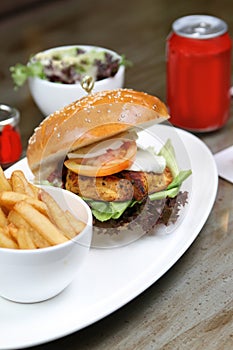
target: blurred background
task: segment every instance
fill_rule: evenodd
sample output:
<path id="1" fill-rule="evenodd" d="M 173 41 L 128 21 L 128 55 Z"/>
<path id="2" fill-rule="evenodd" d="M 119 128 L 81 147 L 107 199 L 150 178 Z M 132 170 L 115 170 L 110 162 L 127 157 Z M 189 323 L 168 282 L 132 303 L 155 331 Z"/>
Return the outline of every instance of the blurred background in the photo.
<path id="1" fill-rule="evenodd" d="M 0 40 L 1 44 L 0 59 L 0 101 L 14 106 L 21 111 L 21 123 L 26 120 L 21 129 L 24 147 L 35 126 L 41 121 L 42 115 L 32 100 L 27 86 L 14 90 L 9 67 L 19 62 L 25 64 L 30 56 L 44 49 L 61 45 L 76 44 L 92 44 L 112 49 L 125 55 L 134 65 L 126 71 L 126 77 L 125 86 L 154 94 L 165 100 L 166 75 L 165 58 L 165 51 L 166 39 L 171 29 L 172 22 L 183 15 L 194 14 L 210 14 L 221 18 L 228 23 L 230 35 L 233 33 L 232 8 L 232 0 L 204 0 L 187 1 L 181 0 L 120 0 L 116 1 L 102 0 L 19 0 L 11 1 L 1 1 L 0 12 Z"/>

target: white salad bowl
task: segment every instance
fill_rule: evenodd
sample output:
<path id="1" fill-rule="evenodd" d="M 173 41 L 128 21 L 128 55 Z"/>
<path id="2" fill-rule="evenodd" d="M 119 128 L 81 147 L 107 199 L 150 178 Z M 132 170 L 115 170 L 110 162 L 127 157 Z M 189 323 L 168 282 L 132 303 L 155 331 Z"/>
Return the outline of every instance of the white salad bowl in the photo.
<path id="1" fill-rule="evenodd" d="M 48 186 L 41 186 L 54 198 L 63 210 L 68 210 L 77 218 L 86 223 L 85 228 L 75 237 L 67 242 L 49 247 L 36 249 L 21 249 L 0 248 L 0 296 L 15 302 L 28 303 L 40 302 L 51 298 L 63 291 L 72 281 L 77 275 L 88 255 L 92 238 L 92 216 L 91 211 L 87 204 L 78 196 L 68 191 L 56 187 Z"/>
<path id="2" fill-rule="evenodd" d="M 30 92 L 36 104 L 45 117 L 46 116 L 49 115 L 74 101 L 75 101 L 88 94 L 83 88 L 80 83 L 70 84 L 64 84 L 60 83 L 52 82 L 35 77 L 28 78 Z M 118 88 L 122 88 L 124 86 L 125 72 L 125 65 L 120 65 L 118 70 L 115 76 L 96 81 L 94 82 L 94 86 L 91 92 L 96 92 L 104 90 L 110 90 Z M 83 45 L 73 45 L 69 46 L 63 46 L 51 49 L 44 51 L 46 53 L 50 53 L 54 51 L 65 49 L 73 48 L 77 47 L 83 49 L 88 52 L 92 50 L 98 51 L 102 51 L 106 52 L 110 54 L 115 58 L 121 60 L 121 56 L 115 52 L 111 50 L 100 47 Z"/>

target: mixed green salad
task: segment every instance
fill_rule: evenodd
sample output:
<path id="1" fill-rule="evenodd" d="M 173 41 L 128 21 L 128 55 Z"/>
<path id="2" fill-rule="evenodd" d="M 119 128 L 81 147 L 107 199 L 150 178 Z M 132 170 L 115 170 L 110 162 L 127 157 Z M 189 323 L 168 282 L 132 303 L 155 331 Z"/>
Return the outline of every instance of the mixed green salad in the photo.
<path id="1" fill-rule="evenodd" d="M 19 63 L 14 66 L 10 67 L 10 70 L 12 78 L 16 87 L 19 87 L 23 85 L 29 77 L 37 77 L 52 82 L 66 84 L 71 84 L 80 83 L 85 76 L 91 76 L 96 81 L 115 76 L 118 70 L 121 65 L 129 66 L 130 62 L 126 60 L 123 55 L 119 58 L 104 50 L 91 49 L 90 51 L 85 50 L 81 47 L 70 47 L 72 48 L 55 49 L 41 52 L 33 56 L 26 65 Z"/>

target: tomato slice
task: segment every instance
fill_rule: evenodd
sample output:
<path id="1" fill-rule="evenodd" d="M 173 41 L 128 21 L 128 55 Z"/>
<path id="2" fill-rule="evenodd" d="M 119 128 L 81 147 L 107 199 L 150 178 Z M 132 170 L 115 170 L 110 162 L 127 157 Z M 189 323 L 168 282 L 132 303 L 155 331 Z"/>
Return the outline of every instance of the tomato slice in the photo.
<path id="1" fill-rule="evenodd" d="M 117 173 L 130 167 L 132 164 L 135 158 L 137 150 L 137 145 L 135 140 L 124 140 L 119 148 L 115 149 L 111 149 L 111 147 L 105 150 L 105 152 L 99 156 L 90 158 L 86 157 L 82 158 L 75 158 L 69 159 L 64 162 L 65 166 L 72 171 L 80 175 L 88 176 L 93 177 L 98 177 L 110 175 Z"/>

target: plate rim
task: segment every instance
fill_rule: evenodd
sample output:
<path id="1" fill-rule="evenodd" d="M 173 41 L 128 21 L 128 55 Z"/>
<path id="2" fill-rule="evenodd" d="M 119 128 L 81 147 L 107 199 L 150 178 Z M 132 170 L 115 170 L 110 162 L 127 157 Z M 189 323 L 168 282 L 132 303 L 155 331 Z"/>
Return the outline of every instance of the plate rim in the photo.
<path id="1" fill-rule="evenodd" d="M 116 301 L 113 308 L 111 304 L 107 304 L 108 308 L 97 315 L 95 315 L 81 327 L 75 327 L 75 323 L 71 330 L 71 327 L 65 330 L 61 333 L 56 334 L 56 332 L 48 337 L 44 336 L 40 336 L 40 339 L 34 339 L 30 341 L 26 339 L 21 340 L 21 344 L 17 344 L 13 341 L 11 341 L 7 344 L 0 345 L 0 349 L 18 349 L 38 345 L 58 339 L 73 333 L 82 329 L 104 318 L 129 302 L 142 293 L 154 283 L 162 276 L 176 263 L 192 244 L 202 229 L 211 211 L 214 204 L 217 193 L 218 185 L 218 176 L 216 164 L 213 155 L 207 145 L 197 137 L 189 132 L 182 129 L 172 127 L 182 140 L 183 142 L 183 138 L 190 139 L 196 144 L 198 144 L 201 149 L 205 151 L 207 157 L 211 163 L 213 172 L 212 177 L 214 186 L 211 198 L 207 204 L 208 208 L 202 218 L 196 226 L 194 231 L 190 237 L 185 243 L 176 255 L 176 257 L 170 261 L 161 273 L 155 278 L 153 274 L 149 274 L 150 278 L 146 277 L 146 282 L 142 285 L 133 288 L 130 294 L 128 293 L 126 297 L 119 299 L 117 304 Z M 24 164 L 26 158 L 24 158 L 6 171 L 6 174 L 19 165 Z M 164 125 L 158 125 L 161 127 L 170 128 L 170 126 Z M 93 254 L 95 249 L 93 248 Z"/>

